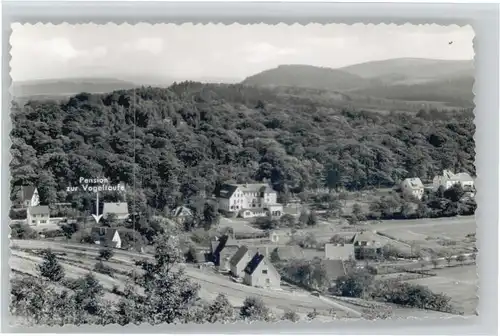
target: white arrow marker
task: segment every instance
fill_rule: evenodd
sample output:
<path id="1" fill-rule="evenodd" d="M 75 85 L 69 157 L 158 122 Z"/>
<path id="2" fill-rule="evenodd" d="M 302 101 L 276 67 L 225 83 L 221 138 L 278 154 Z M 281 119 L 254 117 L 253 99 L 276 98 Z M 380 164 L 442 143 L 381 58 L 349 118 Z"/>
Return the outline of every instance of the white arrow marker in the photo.
<path id="1" fill-rule="evenodd" d="M 96 215 L 92 214 L 93 217 L 96 221 L 96 223 L 100 223 L 99 222 L 102 217 L 102 215 L 99 215 L 99 201 L 98 192 L 96 192 Z"/>

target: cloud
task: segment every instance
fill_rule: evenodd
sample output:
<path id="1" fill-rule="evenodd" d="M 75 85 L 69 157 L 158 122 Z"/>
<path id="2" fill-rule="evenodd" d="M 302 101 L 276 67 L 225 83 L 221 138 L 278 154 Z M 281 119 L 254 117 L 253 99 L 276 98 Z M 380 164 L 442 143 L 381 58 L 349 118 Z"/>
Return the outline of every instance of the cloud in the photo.
<path id="1" fill-rule="evenodd" d="M 273 60 L 280 57 L 284 56 L 288 56 L 297 53 L 297 50 L 293 48 L 280 48 L 268 43 L 259 43 L 255 44 L 248 44 L 243 48 L 243 52 L 247 55 L 245 58 L 248 62 L 253 63 L 261 63 Z"/>
<path id="2" fill-rule="evenodd" d="M 156 55 L 160 54 L 163 50 L 164 42 L 161 38 L 153 37 L 146 37 L 144 38 L 140 38 L 136 40 L 136 41 L 132 43 L 128 42 L 124 44 L 125 49 L 130 49 L 138 51 L 147 52 Z"/>

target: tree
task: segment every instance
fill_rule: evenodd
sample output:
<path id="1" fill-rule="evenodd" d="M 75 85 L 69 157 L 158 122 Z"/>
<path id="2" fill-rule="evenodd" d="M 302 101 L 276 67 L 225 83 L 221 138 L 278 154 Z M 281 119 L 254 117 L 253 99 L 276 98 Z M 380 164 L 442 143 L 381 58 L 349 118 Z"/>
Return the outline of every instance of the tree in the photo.
<path id="1" fill-rule="evenodd" d="M 65 274 L 63 267 L 59 263 L 55 254 L 49 249 L 43 252 L 43 262 L 38 267 L 41 276 L 55 282 L 58 282 L 63 279 Z"/>
<path id="2" fill-rule="evenodd" d="M 449 266 L 450 266 L 452 261 L 453 261 L 453 255 L 449 254 L 446 254 L 445 257 L 444 257 L 448 265 Z"/>
<path id="3" fill-rule="evenodd" d="M 219 216 L 218 211 L 216 207 L 213 203 L 208 203 L 207 201 L 204 206 L 203 214 L 204 228 L 208 231 L 212 226 L 217 225 L 220 217 Z"/>
<path id="4" fill-rule="evenodd" d="M 463 264 L 466 260 L 466 256 L 461 254 L 457 256 L 456 257 L 456 261 L 462 265 L 463 267 Z"/>
<path id="5" fill-rule="evenodd" d="M 348 217 L 348 220 L 347 218 L 349 224 L 352 225 L 357 225 L 359 222 L 359 220 L 357 216 L 353 214 L 352 215 Z"/>
<path id="6" fill-rule="evenodd" d="M 176 237 L 164 235 L 160 235 L 155 238 L 155 249 L 154 262 L 142 261 L 138 263 L 142 268 L 144 272 L 141 282 L 144 289 L 144 298 L 136 304 L 142 309 L 142 313 L 145 317 L 145 321 L 152 324 L 184 322 L 191 317 L 189 313 L 198 297 L 199 286 L 191 282 L 189 278 L 185 275 L 184 269 L 179 267 L 179 263 L 184 261 L 182 253 L 179 247 L 179 242 Z"/>
<path id="7" fill-rule="evenodd" d="M 235 313 L 233 308 L 227 298 L 224 294 L 219 294 L 215 300 L 210 304 L 206 311 L 206 321 L 210 323 L 218 323 L 216 322 L 225 323 L 230 323 L 235 321 Z"/>
<path id="8" fill-rule="evenodd" d="M 242 306 L 240 310 L 240 315 L 243 319 L 251 321 L 264 321 L 268 322 L 270 319 L 270 312 L 268 308 L 264 304 L 263 300 L 257 297 L 247 297 L 244 301 Z"/>
<path id="9" fill-rule="evenodd" d="M 271 253 L 270 256 L 270 260 L 272 263 L 276 263 L 280 261 L 281 260 L 279 255 L 278 248 L 277 246 Z"/>
<path id="10" fill-rule="evenodd" d="M 340 234 L 336 234 L 330 238 L 329 242 L 333 244 L 338 244 L 345 243 L 345 238 L 339 235 Z"/>
<path id="11" fill-rule="evenodd" d="M 317 225 L 318 221 L 316 213 L 314 211 L 310 211 L 306 222 L 308 226 L 313 226 Z"/>
<path id="12" fill-rule="evenodd" d="M 78 232 L 80 230 L 80 226 L 76 223 L 71 223 L 67 224 L 61 225 L 61 230 L 62 228 L 63 233 L 67 239 L 70 239 L 74 233 Z"/>
<path id="13" fill-rule="evenodd" d="M 289 214 L 285 214 L 279 219 L 280 225 L 287 227 L 294 227 L 295 225 L 295 217 Z"/>
<path id="14" fill-rule="evenodd" d="M 300 320 L 300 316 L 295 312 L 291 310 L 287 310 L 282 317 L 282 320 L 286 320 L 294 322 L 298 322 Z"/>
<path id="15" fill-rule="evenodd" d="M 339 292 L 342 296 L 353 297 L 361 297 L 368 289 L 373 280 L 373 275 L 365 271 L 355 271 L 351 273 L 340 277 L 336 279 L 336 287 Z"/>
<path id="16" fill-rule="evenodd" d="M 356 202 L 353 206 L 352 210 L 352 214 L 356 216 L 357 217 L 359 217 L 363 212 L 361 206 L 357 203 Z"/>
<path id="17" fill-rule="evenodd" d="M 314 320 L 318 315 L 317 311 L 316 310 L 315 308 L 313 311 L 308 313 L 307 316 L 308 319 L 310 320 Z"/>
<path id="18" fill-rule="evenodd" d="M 114 253 L 114 251 L 110 248 L 103 248 L 99 250 L 99 259 L 102 259 L 107 261 L 113 257 Z"/>
<path id="19" fill-rule="evenodd" d="M 306 226 L 309 219 L 309 214 L 306 210 L 302 210 L 299 216 L 298 222 L 300 226 Z"/>
<path id="20" fill-rule="evenodd" d="M 434 268 L 438 268 L 437 267 L 439 264 L 439 260 L 436 258 L 432 258 L 431 260 L 431 264 L 432 263 Z"/>

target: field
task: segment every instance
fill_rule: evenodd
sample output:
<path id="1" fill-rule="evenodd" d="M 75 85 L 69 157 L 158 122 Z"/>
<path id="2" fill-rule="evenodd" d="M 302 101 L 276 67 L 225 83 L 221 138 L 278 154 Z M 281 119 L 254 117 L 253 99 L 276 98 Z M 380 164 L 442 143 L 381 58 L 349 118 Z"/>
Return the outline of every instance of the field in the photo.
<path id="1" fill-rule="evenodd" d="M 454 307 L 466 315 L 470 315 L 474 314 L 478 304 L 477 288 L 478 284 L 477 269 L 475 265 L 469 266 L 448 267 L 441 269 L 431 271 L 438 274 L 436 276 L 407 281 L 410 283 L 422 285 L 426 286 L 433 291 L 439 293 L 444 293 L 452 298 L 451 302 Z"/>
<path id="2" fill-rule="evenodd" d="M 449 252 L 453 254 L 470 253 L 474 246 L 474 242 L 466 238 L 466 235 L 476 232 L 476 224 L 474 216 L 462 217 L 397 221 L 384 221 L 380 224 L 372 225 L 374 229 L 395 239 L 409 244 L 413 244 L 432 251 L 438 254 L 440 253 Z"/>

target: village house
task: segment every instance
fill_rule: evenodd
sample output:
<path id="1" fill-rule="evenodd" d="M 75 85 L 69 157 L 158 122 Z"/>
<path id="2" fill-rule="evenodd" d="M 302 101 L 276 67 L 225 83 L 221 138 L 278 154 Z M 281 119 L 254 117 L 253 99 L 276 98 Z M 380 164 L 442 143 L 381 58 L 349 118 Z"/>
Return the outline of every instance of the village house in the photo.
<path id="1" fill-rule="evenodd" d="M 412 177 L 414 178 L 407 178 L 402 181 L 401 186 L 401 190 L 402 194 L 406 196 L 413 197 L 419 200 L 423 198 L 424 192 L 424 186 L 421 180 L 417 177 Z"/>
<path id="2" fill-rule="evenodd" d="M 283 214 L 283 205 L 277 202 L 277 192 L 272 189 L 268 184 L 223 184 L 216 192 L 216 197 L 219 209 L 230 215 L 238 215 L 243 218 L 262 217 L 266 216 L 281 217 Z"/>
<path id="3" fill-rule="evenodd" d="M 433 192 L 437 191 L 441 187 L 447 190 L 456 184 L 460 184 L 464 191 L 469 192 L 474 192 L 475 189 L 474 184 L 474 179 L 467 173 L 461 173 L 455 174 L 449 170 L 443 170 L 443 174 L 435 176 L 433 180 Z"/>
<path id="4" fill-rule="evenodd" d="M 38 191 L 36 187 L 32 186 L 15 186 L 13 189 L 13 193 L 14 197 L 12 201 L 13 207 L 18 207 L 23 208 L 32 207 L 40 205 L 40 200 Z"/>
<path id="5" fill-rule="evenodd" d="M 351 242 L 354 246 L 354 250 L 356 259 L 375 258 L 382 254 L 382 250 L 385 245 L 381 239 L 374 233 L 369 231 L 363 231 L 358 233 L 352 238 Z"/>
<path id="6" fill-rule="evenodd" d="M 126 202 L 119 202 L 117 203 L 103 203 L 103 213 L 104 218 L 106 218 L 111 214 L 115 215 L 117 219 L 121 220 L 128 219 L 129 216 L 128 205 Z"/>
<path id="7" fill-rule="evenodd" d="M 347 274 L 347 270 L 345 264 L 343 260 L 337 260 L 322 260 L 322 264 L 326 274 L 326 278 L 327 278 L 329 283 L 329 287 L 333 287 L 338 277 L 344 276 Z"/>
<path id="8" fill-rule="evenodd" d="M 273 288 L 278 289 L 280 288 L 281 276 L 268 259 L 262 254 L 256 253 L 247 265 L 244 270 L 244 277 L 243 282 L 250 286 L 256 287 Z"/>
<path id="9" fill-rule="evenodd" d="M 231 258 L 229 264 L 230 262 L 230 271 L 233 276 L 238 277 L 244 277 L 244 270 L 249 262 L 250 262 L 252 258 L 250 250 L 247 246 L 243 245 L 237 251 Z"/>
<path id="10" fill-rule="evenodd" d="M 119 233 L 117 229 L 105 227 L 93 227 L 91 231 L 91 237 L 95 244 L 105 246 L 103 247 L 122 248 L 122 240 Z"/>
<path id="11" fill-rule="evenodd" d="M 347 260 L 355 258 L 355 253 L 354 244 L 340 243 L 335 244 L 331 243 L 327 243 L 325 246 L 325 260 Z"/>
<path id="12" fill-rule="evenodd" d="M 237 252 L 240 247 L 240 243 L 234 239 L 233 235 L 224 235 L 211 242 L 211 250 L 212 260 L 215 266 L 216 266 L 221 270 L 230 270 L 230 260 L 233 255 Z"/>
<path id="13" fill-rule="evenodd" d="M 43 206 L 37 205 L 39 206 L 32 206 L 28 207 L 27 212 L 27 224 L 32 226 L 45 225 L 50 223 L 50 211 L 49 207 L 45 205 Z"/>
<path id="14" fill-rule="evenodd" d="M 184 206 L 180 206 L 172 210 L 171 215 L 177 223 L 182 224 L 186 222 L 186 220 L 187 220 L 193 217 L 193 212 L 188 207 Z"/>

